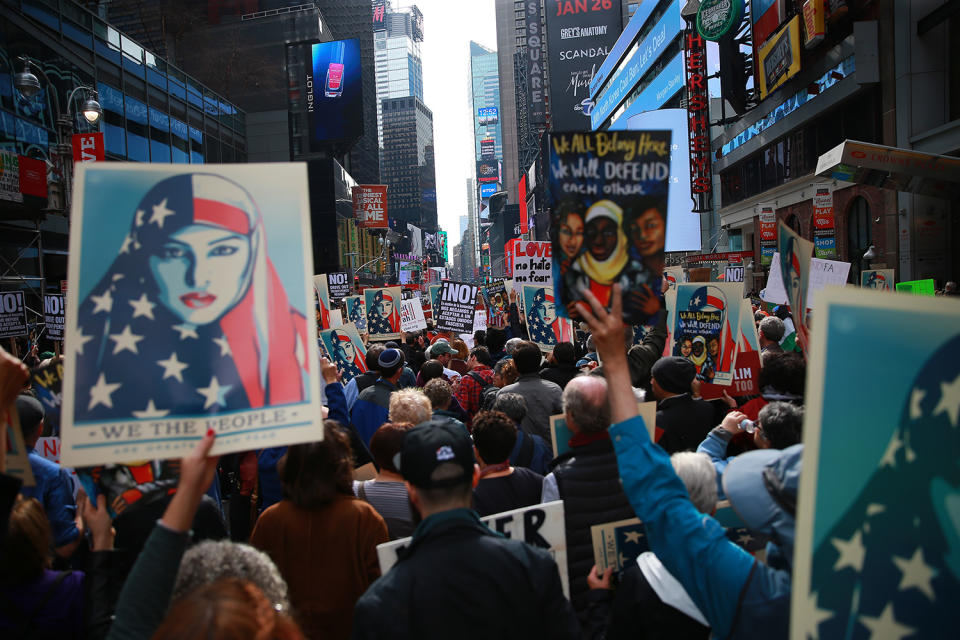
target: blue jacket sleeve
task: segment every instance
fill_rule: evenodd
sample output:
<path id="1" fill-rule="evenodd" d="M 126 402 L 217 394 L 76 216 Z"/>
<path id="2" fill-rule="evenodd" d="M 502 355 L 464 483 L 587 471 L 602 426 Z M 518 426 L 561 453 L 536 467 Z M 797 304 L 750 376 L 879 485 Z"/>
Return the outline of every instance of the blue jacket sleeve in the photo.
<path id="1" fill-rule="evenodd" d="M 711 430 L 706 438 L 697 448 L 697 453 L 705 453 L 710 459 L 716 471 L 718 495 L 718 500 L 723 500 L 726 498 L 722 486 L 722 475 L 729 461 L 727 458 L 727 446 L 732 435 L 722 429 L 715 428 Z"/>
<path id="2" fill-rule="evenodd" d="M 339 383 L 326 385 L 327 404 L 329 412 L 328 415 L 329 419 L 334 420 L 346 427 L 350 424 L 350 417 L 348 411 L 346 398 L 343 386 Z"/>
<path id="3" fill-rule="evenodd" d="M 727 639 L 735 619 L 740 595 L 753 567 L 754 557 L 725 538 L 725 530 L 712 518 L 698 512 L 690 501 L 685 487 L 673 470 L 668 456 L 662 449 L 651 442 L 641 417 L 637 416 L 610 428 L 624 490 L 638 518 L 644 522 L 650 547 L 668 570 L 676 577 L 711 624 L 715 637 Z"/>
<path id="4" fill-rule="evenodd" d="M 58 470 L 57 481 L 50 485 L 44 504 L 49 509 L 47 513 L 54 536 L 54 547 L 60 547 L 73 542 L 81 535 L 76 525 L 76 517 L 77 509 L 73 494 L 73 482 L 68 472 L 62 468 Z"/>
<path id="5" fill-rule="evenodd" d="M 352 423 L 362 441 L 365 446 L 369 447 L 370 440 L 373 434 L 388 418 L 388 410 L 374 403 L 362 399 L 358 399 L 354 406 L 352 413 Z"/>
<path id="6" fill-rule="evenodd" d="M 359 394 L 357 389 L 356 378 L 350 380 L 344 389 L 344 393 L 346 400 L 348 412 L 352 411 Z"/>

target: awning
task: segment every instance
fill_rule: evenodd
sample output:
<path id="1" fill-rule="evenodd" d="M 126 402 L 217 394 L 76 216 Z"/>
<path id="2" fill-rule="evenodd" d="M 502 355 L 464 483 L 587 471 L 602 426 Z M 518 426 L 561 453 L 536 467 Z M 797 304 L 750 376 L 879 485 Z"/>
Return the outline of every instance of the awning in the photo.
<path id="1" fill-rule="evenodd" d="M 817 176 L 894 190 L 950 199 L 960 198 L 960 158 L 926 153 L 898 148 L 847 140 L 819 157 L 816 169 Z"/>

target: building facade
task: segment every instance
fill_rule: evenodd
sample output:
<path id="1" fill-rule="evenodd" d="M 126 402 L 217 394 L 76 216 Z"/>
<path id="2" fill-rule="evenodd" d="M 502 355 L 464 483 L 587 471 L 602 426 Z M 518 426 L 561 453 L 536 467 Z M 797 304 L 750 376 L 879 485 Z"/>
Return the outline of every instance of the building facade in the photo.
<path id="1" fill-rule="evenodd" d="M 420 99 L 414 96 L 382 100 L 384 139 L 384 149 L 382 161 L 382 183 L 388 186 L 388 213 L 391 219 L 416 225 L 427 232 L 435 232 L 437 227 L 436 210 L 436 188 L 433 131 L 433 114 Z"/>
<path id="2" fill-rule="evenodd" d="M 383 148 L 382 110 L 382 99 L 414 96 L 423 101 L 423 65 L 421 51 L 421 44 L 423 40 L 423 18 L 416 6 L 394 12 L 380 0 L 373 4 L 385 7 L 384 14 L 381 20 L 374 19 L 374 39 L 377 105 L 378 141 Z"/>

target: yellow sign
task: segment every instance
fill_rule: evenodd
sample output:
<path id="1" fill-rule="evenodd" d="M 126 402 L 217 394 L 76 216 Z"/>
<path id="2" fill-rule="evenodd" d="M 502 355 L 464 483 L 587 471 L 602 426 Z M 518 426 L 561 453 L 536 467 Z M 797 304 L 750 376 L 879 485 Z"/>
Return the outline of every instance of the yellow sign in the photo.
<path id="1" fill-rule="evenodd" d="M 794 16 L 777 34 L 769 39 L 761 48 L 759 54 L 759 75 L 760 97 L 764 99 L 787 80 L 797 74 L 801 68 L 800 51 L 800 16 Z"/>
<path id="2" fill-rule="evenodd" d="M 805 0 L 802 7 L 802 14 L 804 19 L 805 35 L 805 48 L 812 49 L 822 42 L 825 36 L 825 18 L 826 10 L 824 4 L 824 0 Z"/>

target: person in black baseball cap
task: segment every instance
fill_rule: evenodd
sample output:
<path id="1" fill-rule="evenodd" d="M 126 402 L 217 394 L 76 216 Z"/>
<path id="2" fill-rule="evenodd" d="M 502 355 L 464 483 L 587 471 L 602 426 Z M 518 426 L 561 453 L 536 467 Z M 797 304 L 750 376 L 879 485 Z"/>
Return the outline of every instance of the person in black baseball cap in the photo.
<path id="1" fill-rule="evenodd" d="M 354 608 L 353 637 L 360 639 L 390 637 L 396 640 L 432 637 L 496 637 L 504 634 L 504 620 L 508 620 L 511 633 L 518 637 L 580 638 L 578 620 L 563 593 L 556 564 L 547 551 L 493 533 L 471 507 L 472 489 L 479 481 L 479 467 L 475 464 L 471 439 L 463 428 L 430 419 L 407 432 L 400 453 L 393 459 L 406 483 L 411 502 L 422 519 L 394 565 L 367 589 Z"/>
<path id="2" fill-rule="evenodd" d="M 656 424 L 658 431 L 662 430 L 663 434 L 657 442 L 669 453 L 696 449 L 697 445 L 702 442 L 713 426 L 714 416 L 713 408 L 708 402 L 692 398 L 691 385 L 696 375 L 696 370 L 693 364 L 685 358 L 677 356 L 660 358 L 651 368 L 651 388 L 658 401 Z"/>

